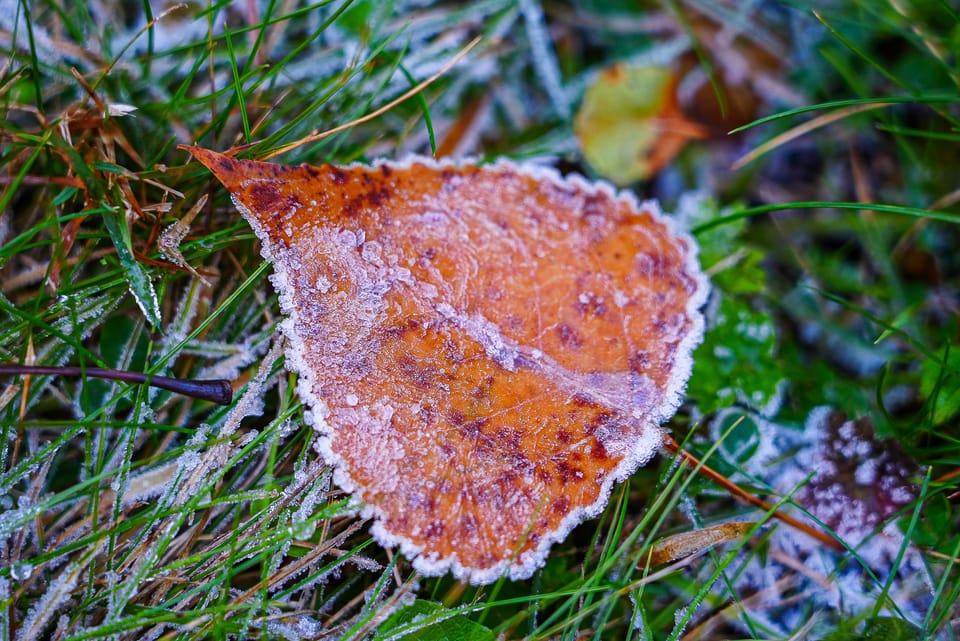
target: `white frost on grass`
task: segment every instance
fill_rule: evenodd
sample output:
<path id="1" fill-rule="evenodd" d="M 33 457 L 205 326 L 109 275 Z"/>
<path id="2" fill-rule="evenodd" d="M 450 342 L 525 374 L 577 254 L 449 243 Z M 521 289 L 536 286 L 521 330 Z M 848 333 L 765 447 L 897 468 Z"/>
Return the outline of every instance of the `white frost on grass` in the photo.
<path id="1" fill-rule="evenodd" d="M 726 408 L 718 411 L 708 427 L 710 443 L 717 443 L 718 450 L 728 461 L 739 463 L 759 462 L 762 468 L 765 464 L 793 446 L 793 436 L 790 432 L 778 430 L 775 424 L 759 415 L 736 408 Z M 749 470 L 757 475 L 756 468 Z"/>
<path id="2" fill-rule="evenodd" d="M 274 363 L 279 359 L 283 352 L 282 340 L 277 338 L 258 369 L 257 373 L 249 382 L 246 389 L 242 395 L 234 404 L 225 420 L 219 436 L 223 437 L 233 433 L 238 429 L 243 417 L 259 415 L 262 411 L 264 393 L 276 382 L 276 377 L 269 378 Z"/>
<path id="3" fill-rule="evenodd" d="M 177 518 L 169 518 L 150 539 L 148 544 L 141 547 L 138 554 L 132 556 L 132 565 L 124 570 L 123 574 L 114 574 L 106 575 L 107 610 L 104 619 L 105 624 L 119 621 L 128 615 L 131 602 L 143 587 L 144 583 L 151 580 L 161 557 L 168 548 L 169 543 L 182 524 Z"/>
<path id="4" fill-rule="evenodd" d="M 690 621 L 688 606 L 684 606 L 677 609 L 674 613 L 674 622 L 675 620 L 674 628 L 671 634 L 671 638 L 679 638 L 683 636 L 683 633 Z"/>
<path id="5" fill-rule="evenodd" d="M 165 327 L 159 350 L 160 354 L 175 349 L 188 338 L 187 337 L 192 330 L 200 302 L 204 298 L 201 294 L 201 287 L 198 282 L 194 281 L 185 290 L 182 297 L 176 307 L 173 316 Z M 172 363 L 172 359 L 167 361 L 168 367 Z"/>
<path id="6" fill-rule="evenodd" d="M 326 495 L 329 491 L 332 475 L 326 465 L 319 461 L 311 461 L 305 470 L 298 470 L 295 474 L 294 487 L 301 488 L 297 495 L 298 502 L 296 511 L 292 515 L 292 523 L 298 530 L 297 537 L 306 539 L 312 536 L 314 525 L 311 518 L 317 507 L 326 500 Z"/>
<path id="7" fill-rule="evenodd" d="M 235 380 L 239 377 L 241 372 L 264 355 L 270 346 L 270 336 L 275 332 L 272 327 L 261 334 L 249 335 L 239 342 L 199 341 L 192 342 L 183 348 L 182 353 L 197 355 L 215 361 L 199 371 L 196 377 L 202 379 L 218 379 Z"/>
<path id="8" fill-rule="evenodd" d="M 307 614 L 284 612 L 277 608 L 271 608 L 265 620 L 265 629 L 269 634 L 271 639 L 279 637 L 291 641 L 301 641 L 305 639 L 318 639 L 323 637 L 325 631 L 322 622 Z"/>
<path id="9" fill-rule="evenodd" d="M 539 78 L 551 99 L 558 114 L 565 119 L 569 118 L 571 111 L 570 98 L 562 83 L 559 65 L 547 31 L 542 8 L 537 0 L 519 0 L 520 9 L 523 15 L 529 44 L 532 62 Z"/>
<path id="10" fill-rule="evenodd" d="M 144 472 L 131 476 L 127 484 L 126 489 L 122 496 L 121 502 L 123 506 L 128 508 L 135 503 L 159 496 L 164 493 L 180 464 L 176 462 L 170 462 L 150 469 Z"/>
<path id="11" fill-rule="evenodd" d="M 305 540 L 310 539 L 315 532 L 316 524 L 312 517 L 318 506 L 325 501 L 332 475 L 326 465 L 316 459 L 299 462 L 294 472 L 294 480 L 283 493 L 284 497 L 291 499 L 283 514 L 279 515 L 279 519 L 289 519 L 290 536 L 272 553 L 268 564 L 267 575 L 273 575 L 287 559 L 287 554 L 295 538 Z"/>
<path id="12" fill-rule="evenodd" d="M 647 638 L 646 629 L 645 614 L 643 610 L 643 607 L 636 598 L 636 592 L 632 589 L 628 595 L 631 603 L 633 612 L 632 613 L 631 622 L 633 629 L 639 633 L 639 638 Z"/>
<path id="13" fill-rule="evenodd" d="M 889 577 L 890 567 L 904 545 L 903 535 L 894 517 L 897 510 L 908 510 L 918 491 L 912 483 L 913 471 L 894 444 L 875 440 L 868 420 L 849 420 L 832 408 L 820 407 L 811 412 L 802 430 L 778 424 L 754 415 L 748 418 L 758 426 L 756 450 L 745 460 L 741 449 L 726 454 L 741 465 L 753 483 L 762 478 L 780 495 L 793 495 L 793 500 L 833 529 L 854 552 L 837 555 L 818 541 L 786 525 L 777 524 L 769 539 L 770 554 L 763 558 L 752 555 L 739 573 L 738 589 L 768 598 L 750 598 L 749 618 L 786 634 L 803 624 L 803 609 L 792 606 L 784 594 L 771 588 L 791 578 L 791 589 L 804 589 L 807 604 L 840 617 L 854 617 L 873 608 L 889 580 L 889 596 L 909 620 L 921 622 L 929 605 L 930 592 L 923 561 L 915 548 L 908 546 L 896 576 Z M 730 425 L 734 410 L 721 413 L 711 426 L 712 439 Z"/>
<path id="14" fill-rule="evenodd" d="M 23 561 L 18 561 L 10 565 L 10 577 L 16 581 L 23 582 L 28 580 L 33 573 L 34 567 L 31 563 Z"/>
<path id="15" fill-rule="evenodd" d="M 36 18 L 28 24 L 24 12 L 29 10 L 27 6 L 17 0 L 0 0 L 0 45 L 9 55 L 15 49 L 28 59 L 34 51 L 39 62 L 52 68 L 59 68 L 63 65 L 64 49 L 42 24 L 38 24 Z M 83 57 L 72 58 L 74 65 L 89 69 L 92 61 Z"/>
<path id="16" fill-rule="evenodd" d="M 16 637 L 16 641 L 31 641 L 45 637 L 44 631 L 52 617 L 66 605 L 78 583 L 80 575 L 101 546 L 97 544 L 80 560 L 69 565 L 53 577 L 44 593 L 31 607 L 21 623 Z"/>
<path id="17" fill-rule="evenodd" d="M 35 524 L 46 510 L 46 504 L 42 502 L 33 503 L 28 496 L 23 495 L 18 498 L 18 504 L 17 508 L 5 511 L 0 516 L 0 538 L 23 532 L 23 528 L 29 528 L 28 532 L 32 534 L 35 530 Z"/>

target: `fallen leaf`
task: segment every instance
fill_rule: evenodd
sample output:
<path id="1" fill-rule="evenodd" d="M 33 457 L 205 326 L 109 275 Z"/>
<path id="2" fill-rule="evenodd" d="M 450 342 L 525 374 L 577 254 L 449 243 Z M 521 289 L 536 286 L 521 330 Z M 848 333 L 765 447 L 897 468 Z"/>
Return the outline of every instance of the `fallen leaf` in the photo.
<path id="1" fill-rule="evenodd" d="M 624 185 L 650 177 L 671 161 L 690 139 L 701 138 L 707 134 L 704 128 L 690 121 L 681 113 L 677 103 L 676 90 L 677 76 L 668 68 L 617 64 L 600 72 L 586 91 L 574 123 L 584 156 L 591 167 L 599 174 L 617 184 Z"/>
<path id="2" fill-rule="evenodd" d="M 385 546 L 399 545 L 419 571 L 432 576 L 450 571 L 459 579 L 483 584 L 501 577 L 526 578 L 542 565 L 550 548 L 580 522 L 601 512 L 613 486 L 651 458 L 661 444 L 661 424 L 677 410 L 691 367 L 691 353 L 703 334 L 702 307 L 709 287 L 696 262 L 696 244 L 650 203 L 639 205 L 627 194 L 541 168 L 503 160 L 485 167 L 417 158 L 368 166 L 287 166 L 236 159 L 199 148 L 188 148 L 226 187 L 262 242 L 264 256 L 273 262 L 288 344 L 286 363 L 299 376 L 298 393 L 310 409 L 305 418 L 320 432 L 320 453 L 335 469 L 335 482 L 362 502 L 361 513 L 374 519 L 373 534 Z"/>
<path id="3" fill-rule="evenodd" d="M 688 532 L 679 533 L 668 537 L 656 543 L 649 557 L 649 563 L 651 567 L 674 561 L 699 554 L 719 544 L 740 539 L 757 524 L 753 522 L 728 522 Z"/>

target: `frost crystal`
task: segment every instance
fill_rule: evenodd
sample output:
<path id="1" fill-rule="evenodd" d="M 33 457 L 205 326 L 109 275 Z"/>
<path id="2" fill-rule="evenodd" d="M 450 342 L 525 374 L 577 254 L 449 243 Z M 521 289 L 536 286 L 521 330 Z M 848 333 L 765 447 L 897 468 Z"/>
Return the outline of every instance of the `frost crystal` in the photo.
<path id="1" fill-rule="evenodd" d="M 78 564 L 74 563 L 63 570 L 53 578 L 42 597 L 32 606 L 26 616 L 22 621 L 16 637 L 17 641 L 30 641 L 44 637 L 43 632 L 51 618 L 63 607 L 69 599 L 73 590 L 76 586 L 82 569 Z"/>
<path id="2" fill-rule="evenodd" d="M 10 565 L 10 575 L 14 580 L 23 582 L 28 580 L 32 574 L 33 570 L 33 565 L 26 562 L 18 562 Z"/>

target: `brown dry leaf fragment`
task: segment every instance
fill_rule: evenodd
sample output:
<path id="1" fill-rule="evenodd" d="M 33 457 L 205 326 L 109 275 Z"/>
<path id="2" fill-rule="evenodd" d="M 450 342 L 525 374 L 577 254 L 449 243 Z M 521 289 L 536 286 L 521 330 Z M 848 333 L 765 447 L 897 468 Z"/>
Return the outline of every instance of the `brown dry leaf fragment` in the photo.
<path id="1" fill-rule="evenodd" d="M 739 539 L 756 526 L 756 522 L 728 522 L 689 532 L 679 533 L 668 537 L 656 543 L 649 557 L 649 565 L 652 567 L 702 553 L 718 544 Z"/>
<path id="2" fill-rule="evenodd" d="M 179 248 L 180 244 L 189 232 L 191 223 L 206 204 L 209 195 L 204 194 L 190 210 L 184 216 L 167 227 L 160 235 L 157 242 L 161 255 L 180 267 L 184 268 L 208 287 L 212 286 L 197 270 L 188 263 Z"/>

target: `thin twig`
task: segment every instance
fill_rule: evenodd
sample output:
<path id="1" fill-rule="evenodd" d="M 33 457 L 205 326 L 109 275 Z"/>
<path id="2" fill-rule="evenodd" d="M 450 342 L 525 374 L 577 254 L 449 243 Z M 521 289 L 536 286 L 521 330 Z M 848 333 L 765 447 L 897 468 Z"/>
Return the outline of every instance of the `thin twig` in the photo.
<path id="1" fill-rule="evenodd" d="M 24 375 L 85 376 L 93 378 L 109 379 L 138 384 L 145 384 L 187 396 L 224 405 L 231 404 L 233 392 L 230 381 L 222 379 L 200 380 L 187 380 L 161 376 L 151 376 L 137 372 L 90 367 L 84 368 L 69 366 L 60 367 L 13 365 L 0 365 L 0 375 Z"/>

